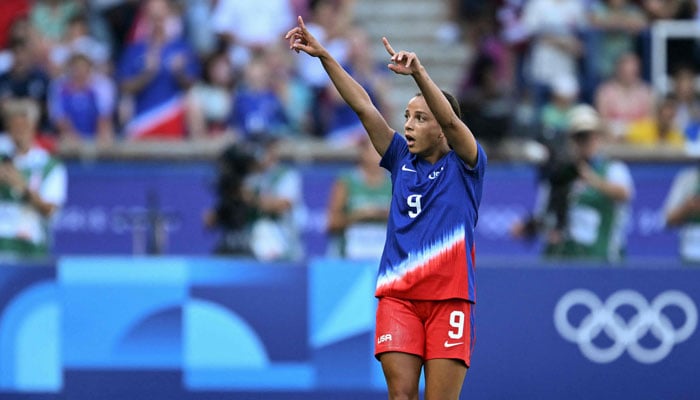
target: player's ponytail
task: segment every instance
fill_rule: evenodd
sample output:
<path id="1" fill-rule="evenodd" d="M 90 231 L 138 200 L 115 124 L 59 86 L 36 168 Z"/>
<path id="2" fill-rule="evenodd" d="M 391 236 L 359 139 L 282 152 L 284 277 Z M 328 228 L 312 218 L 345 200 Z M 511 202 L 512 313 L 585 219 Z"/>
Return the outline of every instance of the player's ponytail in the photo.
<path id="1" fill-rule="evenodd" d="M 455 97 L 450 93 L 443 90 L 441 90 L 441 91 L 450 104 L 451 107 L 453 111 L 457 116 L 460 119 L 462 119 L 462 115 L 461 110 L 459 103 Z"/>

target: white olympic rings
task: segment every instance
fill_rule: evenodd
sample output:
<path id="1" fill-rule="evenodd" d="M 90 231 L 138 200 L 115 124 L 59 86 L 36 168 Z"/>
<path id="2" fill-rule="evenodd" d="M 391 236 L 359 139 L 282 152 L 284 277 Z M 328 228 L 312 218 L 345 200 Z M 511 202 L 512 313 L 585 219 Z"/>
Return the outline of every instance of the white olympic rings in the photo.
<path id="1" fill-rule="evenodd" d="M 626 350 L 633 359 L 641 363 L 650 364 L 663 360 L 672 350 L 674 345 L 688 339 L 695 331 L 698 321 L 697 309 L 692 299 L 683 292 L 676 290 L 668 290 L 656 296 L 650 304 L 640 293 L 632 290 L 621 290 L 614 293 L 603 303 L 593 292 L 583 289 L 576 289 L 566 293 L 558 302 L 554 311 L 554 325 L 563 338 L 577 344 L 583 355 L 593 362 L 602 363 L 612 362 L 622 355 Z M 675 327 L 663 310 L 669 307 L 674 307 L 682 310 L 685 320 L 681 326 Z M 589 311 L 577 326 L 573 326 L 569 320 L 570 309 L 577 306 L 586 307 Z M 597 346 L 593 340 L 603 331 L 614 344 L 606 347 Z M 650 333 L 660 343 L 652 348 L 641 345 L 639 341 Z M 616 312 L 621 307 L 631 307 L 636 311 L 628 321 Z"/>

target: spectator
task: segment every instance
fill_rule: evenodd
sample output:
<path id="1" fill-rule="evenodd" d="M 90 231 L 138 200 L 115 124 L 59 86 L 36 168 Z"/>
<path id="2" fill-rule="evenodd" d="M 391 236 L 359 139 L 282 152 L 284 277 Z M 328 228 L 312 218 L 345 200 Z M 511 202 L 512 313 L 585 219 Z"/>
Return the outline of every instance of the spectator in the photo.
<path id="1" fill-rule="evenodd" d="M 245 67 L 244 79 L 238 86 L 234 96 L 232 119 L 232 125 L 242 137 L 248 140 L 266 135 L 283 136 L 290 134 L 290 130 L 282 101 L 276 93 L 272 84 L 272 72 L 263 56 L 257 56 Z"/>
<path id="2" fill-rule="evenodd" d="M 267 136 L 260 137 L 263 145 L 259 169 L 248 177 L 245 184 L 247 189 L 253 196 L 253 203 L 259 214 L 252 226 L 251 237 L 251 246 L 253 254 L 257 259 L 265 261 L 300 261 L 304 256 L 304 249 L 300 237 L 301 225 L 306 211 L 302 196 L 302 185 L 301 176 L 297 170 L 292 167 L 282 164 L 279 158 L 279 147 L 285 143 L 275 137 Z"/>
<path id="3" fill-rule="evenodd" d="M 123 52 L 130 41 L 134 23 L 139 13 L 141 0 L 88 0 L 95 15 L 97 18 L 90 21 L 99 20 L 103 25 L 104 35 L 109 43 L 112 64 L 116 65 L 121 58 Z"/>
<path id="4" fill-rule="evenodd" d="M 79 5 L 77 1 L 73 0 L 36 0 L 30 12 L 30 22 L 33 30 L 37 35 L 40 47 L 40 57 L 42 61 L 48 61 L 51 50 L 65 37 L 71 18 L 79 12 Z"/>
<path id="5" fill-rule="evenodd" d="M 234 71 L 227 54 L 219 52 L 209 56 L 204 62 L 202 79 L 191 88 L 187 96 L 187 111 L 189 131 L 193 138 L 204 138 L 212 135 L 224 133 L 232 116 L 233 102 L 231 93 L 234 85 Z"/>
<path id="6" fill-rule="evenodd" d="M 488 39 L 496 46 L 488 46 L 498 51 L 489 50 L 498 56 L 494 58 L 499 66 L 499 75 L 510 89 L 515 102 L 511 112 L 512 116 L 511 131 L 515 136 L 523 138 L 533 138 L 539 134 L 539 114 L 540 108 L 544 101 L 541 91 L 542 87 L 537 90 L 528 81 L 526 61 L 529 53 L 530 37 L 529 29 L 522 18 L 528 0 L 507 0 L 502 2 L 496 11 L 497 37 L 498 41 L 494 42 L 492 37 Z"/>
<path id="7" fill-rule="evenodd" d="M 605 124 L 605 128 L 615 140 L 623 140 L 630 123 L 654 117 L 654 94 L 650 85 L 641 79 L 639 58 L 633 53 L 626 53 L 618 60 L 614 77 L 602 84 L 597 90 L 595 100 L 595 105 Z"/>
<path id="8" fill-rule="evenodd" d="M 15 43 L 22 42 L 26 44 L 33 59 L 36 61 L 36 55 L 39 53 L 36 35 L 32 34 L 31 26 L 27 17 L 20 17 L 13 21 L 13 22 L 9 29 L 7 40 L 7 44 L 0 49 L 0 74 L 8 72 L 11 69 L 14 62 L 13 49 Z"/>
<path id="9" fill-rule="evenodd" d="M 294 21 L 294 16 L 291 12 L 289 0 L 242 1 L 238 0 L 219 0 L 211 18 L 211 23 L 229 49 L 232 62 L 236 68 L 240 68 L 249 62 L 254 53 L 259 53 L 265 48 L 278 42 L 285 32 L 287 27 Z"/>
<path id="10" fill-rule="evenodd" d="M 665 201 L 664 209 L 666 225 L 669 227 L 680 227 L 680 246 L 679 251 L 681 258 L 685 261 L 695 263 L 700 263 L 700 165 L 695 165 L 679 172 L 675 178 Z"/>
<path id="11" fill-rule="evenodd" d="M 540 123 L 542 131 L 542 136 L 545 142 L 555 144 L 553 150 L 558 151 L 563 149 L 562 143 L 566 141 L 566 134 L 569 129 L 569 112 L 576 106 L 579 93 L 579 87 L 576 78 L 572 76 L 562 75 L 554 80 L 551 90 L 552 95 L 549 101 L 546 102 L 541 111 L 540 119 Z"/>
<path id="12" fill-rule="evenodd" d="M 67 29 L 62 40 L 54 45 L 51 50 L 49 55 L 51 75 L 56 76 L 64 72 L 64 68 L 71 55 L 77 52 L 84 54 L 99 71 L 106 73 L 110 73 L 109 64 L 110 57 L 108 48 L 103 44 L 90 35 L 89 25 L 86 14 L 76 14 L 69 20 Z"/>
<path id="13" fill-rule="evenodd" d="M 565 199 L 568 195 L 573 177 L 569 151 L 570 114 L 576 106 L 578 93 L 578 85 L 575 77 L 565 76 L 560 76 L 555 81 L 552 88 L 552 98 L 541 110 L 538 141 L 543 145 L 545 156 L 538 166 L 538 196 L 536 209 L 526 222 L 516 224 L 517 236 L 534 237 L 539 225 L 543 225 L 554 235 L 565 228 Z"/>
<path id="14" fill-rule="evenodd" d="M 469 125 L 476 136 L 490 151 L 497 152 L 503 137 L 510 132 L 515 105 L 512 99 L 512 93 L 507 81 L 500 78 L 496 59 L 488 53 L 484 52 L 478 56 L 472 66 L 467 83 L 463 87 L 459 94 L 460 107 L 463 111 L 464 122 Z"/>
<path id="15" fill-rule="evenodd" d="M 182 2 L 184 8 L 183 12 L 185 21 L 185 33 L 192 47 L 201 58 L 205 58 L 210 54 L 218 52 L 217 45 L 218 45 L 216 33 L 212 25 L 211 20 L 217 2 L 210 0 L 190 0 Z"/>
<path id="16" fill-rule="evenodd" d="M 697 7 L 692 0 L 641 0 L 644 9 L 652 19 L 656 20 L 663 19 L 673 19 L 684 18 L 693 15 L 697 8 Z"/>
<path id="17" fill-rule="evenodd" d="M 572 110 L 570 117 L 570 133 L 573 144 L 572 166 L 576 175 L 567 198 L 566 230 L 560 239 L 553 236 L 546 253 L 554 257 L 591 259 L 611 262 L 618 261 L 623 257 L 625 245 L 626 225 L 628 214 L 628 205 L 633 196 L 633 182 L 628 168 L 623 162 L 605 159 L 601 154 L 602 136 L 600 130 L 600 119 L 594 109 L 584 105 Z"/>
<path id="18" fill-rule="evenodd" d="M 479 32 L 484 24 L 489 24 L 489 19 L 496 15 L 496 10 L 501 2 L 493 2 L 478 0 L 447 0 L 447 7 L 448 12 L 447 19 L 435 32 L 436 37 L 441 41 L 445 43 L 456 43 L 461 40 L 467 43 L 472 44 L 478 43 L 480 34 Z"/>
<path id="19" fill-rule="evenodd" d="M 672 88 L 672 93 L 677 102 L 677 111 L 675 117 L 675 125 L 684 133 L 700 120 L 700 99 L 696 87 L 696 79 L 697 75 L 693 67 L 688 65 L 678 67 L 673 75 Z"/>
<path id="20" fill-rule="evenodd" d="M 309 2 L 310 18 L 307 27 L 310 33 L 320 41 L 326 43 L 325 47 L 334 58 L 342 65 L 347 65 L 350 48 L 350 43 L 347 33 L 351 26 L 352 10 L 353 3 L 348 0 L 312 0 Z M 312 114 L 311 135 L 322 138 L 327 135 L 329 128 L 326 118 L 330 101 L 327 97 L 330 80 L 322 66 L 313 57 L 297 57 L 297 70 L 300 77 L 312 90 L 312 104 L 311 108 Z"/>
<path id="21" fill-rule="evenodd" d="M 498 28 L 498 37 L 506 46 L 508 56 L 508 60 L 504 65 L 511 69 L 509 79 L 511 81 L 515 79 L 518 86 L 522 85 L 524 81 L 523 70 L 524 59 L 528 49 L 529 35 L 528 29 L 523 20 L 523 13 L 528 0 L 506 0 L 496 9 L 496 21 Z"/>
<path id="22" fill-rule="evenodd" d="M 391 118 L 391 109 L 388 97 L 388 84 L 386 78 L 386 68 L 384 64 L 378 65 L 374 60 L 366 32 L 359 28 L 354 28 L 349 32 L 348 39 L 349 48 L 347 61 L 344 67 L 356 81 L 360 83 L 371 97 L 373 102 L 387 119 Z M 366 138 L 366 131 L 360 120 L 350 106 L 344 101 L 335 87 L 329 82 L 324 97 L 327 102 L 327 117 L 326 121 L 327 131 L 324 138 L 329 144 L 340 147 L 354 144 Z"/>
<path id="23" fill-rule="evenodd" d="M 580 105 L 571 110 L 569 117 L 569 131 L 572 147 L 572 152 L 568 162 L 560 164 L 549 177 L 547 188 L 541 191 L 544 195 L 538 201 L 538 206 L 532 218 L 513 227 L 511 232 L 517 237 L 529 237 L 539 232 L 543 233 L 545 241 L 545 256 L 557 259 L 578 259 L 614 262 L 620 260 L 624 253 L 628 204 L 634 193 L 631 175 L 626 165 L 619 161 L 609 160 L 602 156 L 601 121 L 596 111 L 588 105 Z"/>
<path id="24" fill-rule="evenodd" d="M 0 165 L 0 240 L 0 256 L 14 258 L 45 257 L 49 255 L 52 242 L 51 225 L 52 217 L 66 201 L 67 174 L 63 165 L 34 142 L 40 110 L 36 103 L 28 98 L 4 103 L 3 110 L 9 134 L 0 136 L 0 154 L 2 158 Z"/>
<path id="25" fill-rule="evenodd" d="M 219 254 L 253 257 L 265 261 L 299 261 L 305 256 L 300 236 L 300 226 L 305 216 L 305 208 L 302 197 L 302 183 L 300 174 L 296 169 L 282 164 L 279 159 L 278 147 L 284 143 L 271 136 L 261 136 L 254 142 L 237 142 L 227 148 L 219 159 L 219 176 L 217 184 L 217 203 L 214 209 L 207 211 L 204 216 L 205 226 L 222 228 L 223 234 L 215 252 Z"/>
<path id="26" fill-rule="evenodd" d="M 327 215 L 328 220 L 327 229 L 332 238 L 328 255 L 352 259 L 380 259 L 386 237 L 387 224 L 391 199 L 391 181 L 385 170 L 379 166 L 380 157 L 369 140 L 365 139 L 356 146 L 359 154 L 357 166 L 351 170 L 339 176 L 333 185 Z"/>
<path id="27" fill-rule="evenodd" d="M 288 124 L 292 132 L 306 134 L 311 132 L 312 122 L 312 98 L 313 94 L 310 87 L 303 82 L 296 72 L 292 55 L 284 45 L 284 43 L 280 43 L 277 47 L 273 46 L 265 55 L 267 64 L 271 70 L 276 72 L 270 77 L 275 91 L 283 104 L 285 113 L 288 120 Z"/>
<path id="28" fill-rule="evenodd" d="M 80 145 L 86 142 L 95 142 L 101 148 L 109 147 L 114 141 L 113 117 L 116 99 L 115 89 L 112 80 L 96 71 L 89 56 L 79 53 L 74 53 L 69 60 L 66 73 L 52 81 L 49 92 L 49 112 L 51 120 L 58 130 L 59 136 L 64 145 Z"/>
<path id="29" fill-rule="evenodd" d="M 166 4 L 169 12 L 163 18 L 162 26 L 164 27 L 165 37 L 170 38 L 183 38 L 186 33 L 186 29 L 181 2 L 176 0 L 166 0 Z M 147 39 L 151 33 L 151 27 L 149 6 L 148 1 L 141 3 L 136 17 L 131 27 L 127 38 L 129 42 L 141 41 Z"/>
<path id="30" fill-rule="evenodd" d="M 251 240 L 251 227 L 257 213 L 252 194 L 243 184 L 256 166 L 256 158 L 250 148 L 240 143 L 234 143 L 226 148 L 219 157 L 217 162 L 216 203 L 212 209 L 205 211 L 203 221 L 205 226 L 212 229 L 219 229 L 222 233 L 221 237 L 214 250 L 216 254 L 237 256 L 252 257 Z"/>
<path id="31" fill-rule="evenodd" d="M 614 74 L 615 60 L 619 59 L 623 54 L 634 51 L 636 38 L 647 26 L 647 20 L 643 10 L 630 0 L 597 0 L 592 4 L 590 16 L 590 26 L 595 29 L 596 45 L 590 53 L 596 56 L 591 58 L 595 72 L 595 81 L 608 79 Z"/>
<path id="32" fill-rule="evenodd" d="M 12 42 L 13 36 L 13 26 L 17 20 L 24 19 L 27 17 L 31 9 L 31 5 L 32 1 L 28 0 L 14 0 L 12 1 L 4 1 L 0 2 L 0 49 L 5 48 Z"/>
<path id="33" fill-rule="evenodd" d="M 535 102 L 538 107 L 542 105 L 546 97 L 546 88 L 550 86 L 555 78 L 561 75 L 578 76 L 577 62 L 583 51 L 583 45 L 577 36 L 579 32 L 585 25 L 585 14 L 582 0 L 532 0 L 525 5 L 523 13 L 523 22 L 531 36 L 531 43 L 529 80 L 535 91 Z"/>
<path id="34" fill-rule="evenodd" d="M 696 156 L 700 155 L 700 121 L 694 121 L 686 128 L 685 135 L 686 152 L 692 155 Z"/>
<path id="35" fill-rule="evenodd" d="M 11 51 L 13 60 L 11 69 L 7 72 L 0 75 L 0 102 L 4 102 L 13 98 L 30 98 L 35 101 L 40 105 L 39 130 L 43 132 L 48 132 L 51 130 L 45 110 L 49 80 L 49 77 L 40 69 L 32 48 L 28 42 L 21 39 L 17 39 L 11 43 Z"/>
<path id="36" fill-rule="evenodd" d="M 172 19 L 172 10 L 167 0 L 150 0 L 145 3 L 146 22 L 148 36 L 129 45 L 126 49 L 119 64 L 118 79 L 123 95 L 133 97 L 133 117 L 123 117 L 128 123 L 125 127 L 127 139 L 183 139 L 186 134 L 185 109 L 185 93 L 198 77 L 199 69 L 197 59 L 187 43 L 179 36 L 174 37 L 169 33 L 167 23 Z"/>
<path id="37" fill-rule="evenodd" d="M 685 142 L 685 137 L 675 124 L 675 116 L 677 108 L 677 100 L 672 96 L 667 96 L 660 100 L 657 106 L 654 118 L 647 118 L 633 122 L 629 126 L 624 138 L 625 142 L 638 146 L 655 147 L 659 146 L 674 147 L 679 149 L 683 149 Z"/>

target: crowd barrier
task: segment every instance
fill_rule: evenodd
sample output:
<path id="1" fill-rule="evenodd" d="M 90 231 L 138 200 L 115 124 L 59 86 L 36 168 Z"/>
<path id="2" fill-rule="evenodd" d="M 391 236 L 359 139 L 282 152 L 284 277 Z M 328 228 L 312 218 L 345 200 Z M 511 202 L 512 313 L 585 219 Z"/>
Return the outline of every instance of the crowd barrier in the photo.
<path id="1" fill-rule="evenodd" d="M 144 161 L 136 163 L 119 161 L 107 162 L 72 162 L 67 164 L 70 178 L 68 201 L 55 223 L 55 253 L 59 255 L 81 254 L 85 255 L 104 254 L 118 255 L 135 254 L 208 255 L 214 249 L 218 234 L 203 227 L 202 214 L 215 203 L 214 184 L 216 177 L 213 164 L 202 162 Z M 537 256 L 540 251 L 540 243 L 514 240 L 509 234 L 510 226 L 532 210 L 536 195 L 536 169 L 530 164 L 494 164 L 487 169 L 479 221 L 476 233 L 477 252 L 481 255 Z M 636 190 L 630 217 L 627 253 L 631 258 L 678 258 L 678 231 L 664 227 L 663 204 L 675 174 L 691 162 L 629 163 Z M 309 258 L 327 255 L 326 212 L 331 186 L 337 174 L 351 165 L 346 163 L 302 163 L 297 165 L 303 179 L 305 216 L 301 228 Z M 161 229 L 158 235 L 153 234 L 154 229 Z"/>
<path id="2" fill-rule="evenodd" d="M 249 260 L 202 257 L 84 257 L 61 257 L 55 265 L 5 265 L 0 268 L 0 399 L 146 399 L 385 399 L 386 395 L 380 367 L 372 355 L 375 300 L 373 296 L 376 263 L 317 258 L 308 264 L 261 264 Z M 462 399 L 700 399 L 700 382 L 697 378 L 697 359 L 700 354 L 700 334 L 697 326 L 700 301 L 700 271 L 671 262 L 663 268 L 615 268 L 594 264 L 521 267 L 485 261 L 479 264 L 477 273 L 476 344 Z"/>

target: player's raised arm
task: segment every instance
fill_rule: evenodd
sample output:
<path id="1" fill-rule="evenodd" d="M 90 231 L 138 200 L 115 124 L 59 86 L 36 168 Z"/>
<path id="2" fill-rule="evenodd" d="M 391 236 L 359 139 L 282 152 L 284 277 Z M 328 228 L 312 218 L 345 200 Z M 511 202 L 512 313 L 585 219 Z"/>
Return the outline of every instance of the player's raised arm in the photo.
<path id="1" fill-rule="evenodd" d="M 298 17 L 298 25 L 289 31 L 284 37 L 289 41 L 290 48 L 297 52 L 302 51 L 319 59 L 331 80 L 344 100 L 354 111 L 358 116 L 366 130 L 376 150 L 383 155 L 391 142 L 394 131 L 388 124 L 371 100 L 365 89 L 351 77 L 317 40 L 308 31 L 301 17 Z"/>
<path id="2" fill-rule="evenodd" d="M 388 65 L 389 69 L 398 74 L 411 75 L 414 79 L 434 116 L 441 127 L 450 146 L 462 160 L 472 167 L 477 163 L 477 143 L 471 131 L 455 112 L 441 90 L 430 77 L 415 53 L 404 51 L 396 52 L 386 38 L 382 38 L 383 43 L 391 58 L 392 63 Z"/>

